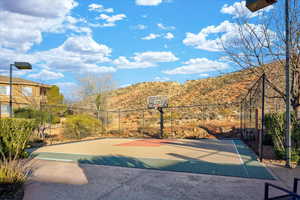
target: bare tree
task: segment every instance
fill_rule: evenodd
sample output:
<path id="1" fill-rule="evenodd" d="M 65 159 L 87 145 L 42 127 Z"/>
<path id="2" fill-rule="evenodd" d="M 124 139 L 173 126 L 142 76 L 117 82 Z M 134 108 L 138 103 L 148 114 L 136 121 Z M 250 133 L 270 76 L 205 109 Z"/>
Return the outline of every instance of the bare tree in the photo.
<path id="1" fill-rule="evenodd" d="M 235 63 L 239 69 L 247 69 L 253 74 L 260 76 L 264 73 L 268 74 L 272 74 L 271 83 L 272 88 L 285 99 L 284 88 L 282 82 L 284 74 L 285 58 L 285 49 L 286 45 L 284 23 L 283 6 L 283 2 L 278 2 L 272 12 L 260 12 L 257 17 L 252 18 L 248 16 L 237 18 L 234 24 L 236 32 L 236 37 L 231 40 L 225 40 L 221 37 L 220 41 L 225 53 L 231 62 Z M 290 11 L 291 15 L 291 31 L 291 56 L 290 61 L 292 82 L 291 80 L 291 91 L 292 97 L 291 103 L 298 119 L 300 119 L 300 42 L 300 12 L 298 0 L 294 0 Z"/>
<path id="2" fill-rule="evenodd" d="M 90 74 L 86 74 L 78 78 L 79 83 L 79 87 L 77 92 L 80 97 L 82 103 L 84 101 L 84 105 L 90 108 L 94 109 L 95 108 L 98 112 L 105 110 L 107 105 L 107 102 L 110 92 L 111 91 L 116 88 L 116 82 L 111 74 L 104 74 L 100 75 Z"/>

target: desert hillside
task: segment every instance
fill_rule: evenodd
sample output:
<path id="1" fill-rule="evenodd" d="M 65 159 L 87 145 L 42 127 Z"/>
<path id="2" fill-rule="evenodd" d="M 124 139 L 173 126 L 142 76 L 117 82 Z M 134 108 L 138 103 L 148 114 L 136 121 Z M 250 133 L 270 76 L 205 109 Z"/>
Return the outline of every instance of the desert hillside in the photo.
<path id="1" fill-rule="evenodd" d="M 219 76 L 218 77 L 188 81 L 183 84 L 175 82 L 146 82 L 140 83 L 127 87 L 115 90 L 110 94 L 108 109 L 128 109 L 145 108 L 147 105 L 147 96 L 164 95 L 168 96 L 170 106 L 172 106 L 202 104 L 217 103 L 228 103 L 240 101 L 240 100 L 251 84 L 257 77 L 253 74 L 244 71 L 242 72 L 236 72 Z"/>

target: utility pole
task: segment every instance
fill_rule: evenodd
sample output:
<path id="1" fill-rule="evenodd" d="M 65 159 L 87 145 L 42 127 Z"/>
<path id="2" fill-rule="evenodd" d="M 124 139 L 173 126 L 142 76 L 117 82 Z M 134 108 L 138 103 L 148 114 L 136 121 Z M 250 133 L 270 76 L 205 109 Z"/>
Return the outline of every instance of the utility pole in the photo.
<path id="1" fill-rule="evenodd" d="M 291 47 L 290 28 L 290 0 L 285 0 L 285 13 L 286 33 L 286 64 L 285 69 L 286 85 L 285 89 L 286 95 L 286 122 L 286 128 L 285 126 L 286 134 L 286 167 L 291 168 L 291 90 L 290 69 L 290 51 Z"/>

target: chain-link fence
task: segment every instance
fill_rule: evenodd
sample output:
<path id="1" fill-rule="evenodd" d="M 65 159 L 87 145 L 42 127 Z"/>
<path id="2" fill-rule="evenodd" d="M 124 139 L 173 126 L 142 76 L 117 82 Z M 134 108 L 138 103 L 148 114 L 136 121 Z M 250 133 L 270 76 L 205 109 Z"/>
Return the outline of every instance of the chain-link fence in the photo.
<path id="1" fill-rule="evenodd" d="M 84 139 L 92 139 L 102 137 L 141 138 L 208 138 L 231 137 L 236 136 L 239 125 L 239 103 L 233 103 L 229 104 L 214 104 L 196 105 L 180 106 L 163 108 L 163 113 L 156 109 L 152 109 L 112 110 L 102 110 L 90 109 L 77 106 L 67 105 L 45 105 L 35 109 L 29 108 L 19 108 L 14 112 L 15 117 L 30 118 L 38 119 L 39 125 L 39 129 L 36 135 L 33 139 L 34 143 L 42 143 L 38 145 L 61 143 L 71 141 L 76 141 Z"/>
<path id="2" fill-rule="evenodd" d="M 274 124 L 275 121 L 273 119 L 273 124 L 267 123 L 274 118 L 282 116 L 285 110 L 284 94 L 280 93 L 273 85 L 268 79 L 264 73 L 253 85 L 249 90 L 246 96 L 241 103 L 241 120 L 240 118 L 242 133 L 241 131 L 241 136 L 244 141 L 259 155 L 260 160 L 269 156 L 274 157 L 272 154 L 277 151 L 274 148 L 274 141 L 277 141 L 276 137 L 283 137 L 284 128 L 280 133 L 274 133 L 272 129 L 275 126 L 284 127 L 284 117 L 279 123 L 281 124 Z M 280 141 L 284 142 L 284 138 L 281 138 Z"/>

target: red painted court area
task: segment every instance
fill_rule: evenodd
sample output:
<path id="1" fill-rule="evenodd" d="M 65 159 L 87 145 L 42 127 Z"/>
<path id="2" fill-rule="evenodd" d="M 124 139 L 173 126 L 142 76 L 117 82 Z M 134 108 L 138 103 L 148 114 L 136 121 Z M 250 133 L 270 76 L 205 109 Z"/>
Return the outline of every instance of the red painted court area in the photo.
<path id="1" fill-rule="evenodd" d="M 129 142 L 122 143 L 114 145 L 115 146 L 128 146 L 135 147 L 133 146 L 148 147 L 158 147 L 169 143 L 173 141 L 173 140 L 154 139 L 147 139 L 145 140 L 136 140 Z"/>

